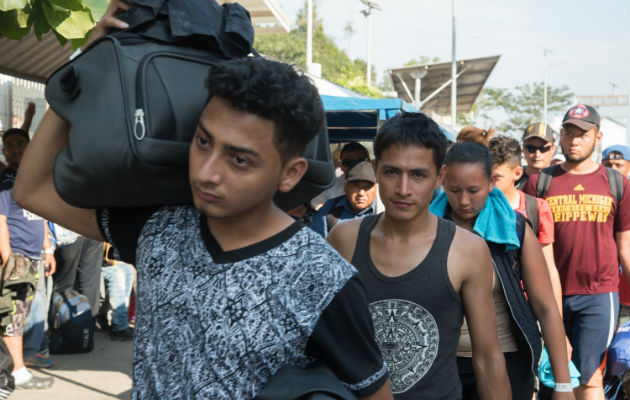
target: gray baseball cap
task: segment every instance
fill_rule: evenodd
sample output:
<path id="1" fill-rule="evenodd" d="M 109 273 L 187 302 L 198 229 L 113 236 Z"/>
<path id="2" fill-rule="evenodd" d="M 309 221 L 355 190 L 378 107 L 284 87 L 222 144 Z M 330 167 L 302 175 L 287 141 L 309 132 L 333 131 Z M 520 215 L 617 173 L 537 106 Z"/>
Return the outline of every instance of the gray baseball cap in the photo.
<path id="1" fill-rule="evenodd" d="M 548 142 L 553 142 L 555 141 L 552 129 L 548 124 L 541 122 L 535 122 L 528 125 L 523 134 L 522 141 L 523 142 L 530 138 L 538 137 Z"/>
<path id="2" fill-rule="evenodd" d="M 369 182 L 376 183 L 376 177 L 371 163 L 367 161 L 364 161 L 359 163 L 350 169 L 346 174 L 346 181 L 348 182 L 364 180 Z"/>

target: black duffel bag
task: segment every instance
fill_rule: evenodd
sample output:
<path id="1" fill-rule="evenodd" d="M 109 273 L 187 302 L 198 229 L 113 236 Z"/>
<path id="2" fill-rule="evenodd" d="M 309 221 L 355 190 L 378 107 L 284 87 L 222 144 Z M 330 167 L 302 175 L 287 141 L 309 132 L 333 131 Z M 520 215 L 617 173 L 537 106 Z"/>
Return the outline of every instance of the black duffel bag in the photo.
<path id="1" fill-rule="evenodd" d="M 83 53 L 54 72 L 47 81 L 46 98 L 52 109 L 70 124 L 69 143 L 56 157 L 53 174 L 56 190 L 65 201 L 74 206 L 86 208 L 145 206 L 192 203 L 188 179 L 188 148 L 198 120 L 209 96 L 205 83 L 210 64 L 232 58 L 245 56 L 252 51 L 253 30 L 247 11 L 237 4 L 218 5 L 213 1 L 172 0 L 168 2 L 151 1 L 152 7 L 136 5 L 119 17 L 130 24 L 130 28 L 98 39 Z M 305 155 L 310 162 L 306 177 L 288 194 L 278 194 L 277 202 L 286 210 L 305 202 L 333 183 L 334 174 L 328 147 L 326 130 L 322 127 L 322 133 L 309 144 Z M 201 19 L 209 24 L 193 23 Z M 181 15 L 190 15 L 189 21 Z"/>
<path id="2" fill-rule="evenodd" d="M 46 98 L 53 110 L 70 123 L 69 144 L 57 156 L 54 166 L 54 181 L 56 189 L 63 200 L 76 207 L 93 208 L 188 203 L 192 200 L 187 178 L 188 149 L 196 124 L 207 101 L 208 91 L 203 81 L 208 77 L 209 64 L 223 59 L 219 54 L 192 48 L 187 48 L 154 42 L 132 33 L 121 32 L 100 38 L 86 51 L 54 73 L 47 81 Z"/>

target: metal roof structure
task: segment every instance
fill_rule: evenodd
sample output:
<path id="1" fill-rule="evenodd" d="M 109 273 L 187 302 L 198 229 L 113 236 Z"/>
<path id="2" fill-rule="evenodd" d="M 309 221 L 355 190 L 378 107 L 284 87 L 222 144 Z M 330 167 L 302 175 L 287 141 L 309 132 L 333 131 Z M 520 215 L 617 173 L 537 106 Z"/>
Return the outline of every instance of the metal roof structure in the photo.
<path id="1" fill-rule="evenodd" d="M 400 98 L 412 104 L 425 113 L 434 113 L 442 115 L 450 114 L 451 104 L 451 62 L 420 65 L 415 65 L 389 69 L 389 73 L 395 90 Z M 498 61 L 501 56 L 493 56 L 481 58 L 457 61 L 457 113 L 470 113 L 473 104 Z"/>
<path id="2" fill-rule="evenodd" d="M 37 40 L 33 30 L 20 41 L 5 38 L 0 36 L 0 73 L 39 82 L 45 82 L 48 76 L 67 61 L 72 52 L 70 42 L 62 47 L 52 32 L 43 35 L 41 41 Z M 241 0 L 237 2 L 249 11 L 256 34 L 261 34 L 277 32 L 288 32 L 290 28 L 288 20 L 275 0 Z M 218 3 L 235 2 L 230 0 L 219 0 Z"/>

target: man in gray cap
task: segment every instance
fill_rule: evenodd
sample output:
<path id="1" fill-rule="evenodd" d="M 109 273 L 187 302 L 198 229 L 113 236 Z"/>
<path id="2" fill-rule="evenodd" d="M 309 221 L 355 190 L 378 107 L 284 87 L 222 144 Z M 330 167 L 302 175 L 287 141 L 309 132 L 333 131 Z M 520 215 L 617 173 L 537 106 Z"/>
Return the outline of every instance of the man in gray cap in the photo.
<path id="1" fill-rule="evenodd" d="M 523 148 L 523 152 L 528 166 L 523 167 L 523 175 L 516 181 L 515 185 L 518 189 L 522 190 L 529 176 L 539 172 L 543 169 L 551 165 L 551 161 L 556 149 L 554 137 L 551 127 L 547 124 L 543 122 L 536 122 L 529 125 L 525 130 L 522 138 Z"/>
<path id="2" fill-rule="evenodd" d="M 373 214 L 374 212 L 374 205 L 377 192 L 376 177 L 371 163 L 367 161 L 363 161 L 351 168 L 346 174 L 346 178 L 344 186 L 344 195 L 327 200 L 314 216 L 310 228 L 324 237 L 339 220 L 351 219 Z"/>

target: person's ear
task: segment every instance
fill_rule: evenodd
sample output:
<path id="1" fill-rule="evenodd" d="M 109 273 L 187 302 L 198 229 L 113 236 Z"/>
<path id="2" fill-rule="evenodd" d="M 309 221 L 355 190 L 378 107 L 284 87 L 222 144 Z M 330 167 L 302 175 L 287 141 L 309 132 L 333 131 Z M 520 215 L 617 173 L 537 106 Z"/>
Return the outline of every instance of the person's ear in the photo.
<path id="1" fill-rule="evenodd" d="M 596 145 L 600 143 L 603 137 L 603 132 L 599 130 L 598 130 L 596 134 L 595 135 L 595 143 Z"/>
<path id="2" fill-rule="evenodd" d="M 281 174 L 281 178 L 278 187 L 278 191 L 287 192 L 294 188 L 299 182 L 305 173 L 308 167 L 308 163 L 306 159 L 302 157 L 296 157 L 287 161 L 284 166 Z"/>
<path id="3" fill-rule="evenodd" d="M 524 171 L 522 167 L 520 165 L 515 168 L 514 168 L 513 172 L 514 176 L 514 180 L 517 181 L 523 176 Z"/>
<path id="4" fill-rule="evenodd" d="M 434 186 L 434 190 L 438 189 L 439 187 L 443 185 L 445 176 L 448 169 L 447 165 L 442 165 L 438 171 L 437 172 L 437 178 L 436 182 Z"/>

